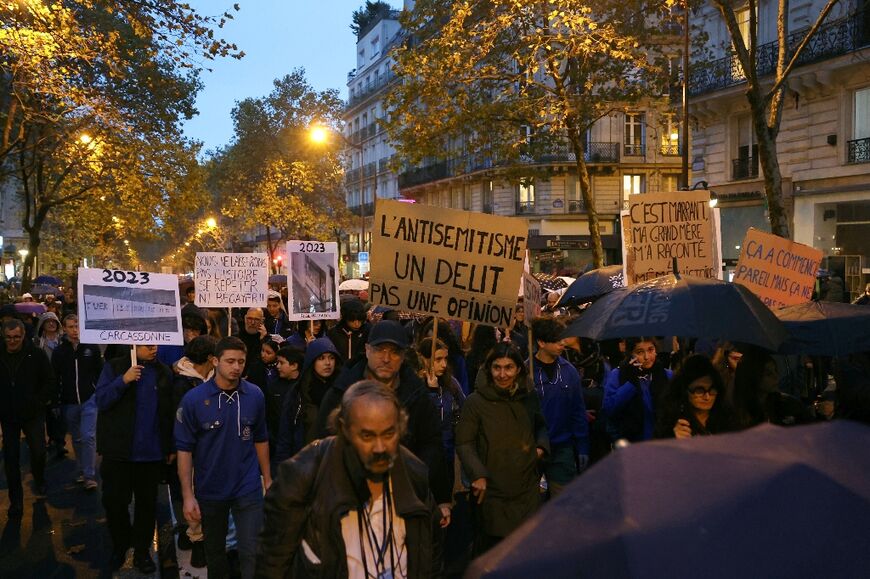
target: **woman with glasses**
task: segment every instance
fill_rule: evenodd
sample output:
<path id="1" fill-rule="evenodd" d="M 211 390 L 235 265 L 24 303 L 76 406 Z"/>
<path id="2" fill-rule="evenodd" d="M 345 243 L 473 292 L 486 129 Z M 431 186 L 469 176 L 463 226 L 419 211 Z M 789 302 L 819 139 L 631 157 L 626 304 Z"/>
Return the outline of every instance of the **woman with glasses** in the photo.
<path id="1" fill-rule="evenodd" d="M 688 357 L 674 377 L 660 401 L 656 431 L 656 438 L 689 438 L 693 436 L 716 434 L 729 431 L 734 429 L 734 415 L 724 398 L 724 385 L 720 374 L 709 359 L 698 354 Z"/>

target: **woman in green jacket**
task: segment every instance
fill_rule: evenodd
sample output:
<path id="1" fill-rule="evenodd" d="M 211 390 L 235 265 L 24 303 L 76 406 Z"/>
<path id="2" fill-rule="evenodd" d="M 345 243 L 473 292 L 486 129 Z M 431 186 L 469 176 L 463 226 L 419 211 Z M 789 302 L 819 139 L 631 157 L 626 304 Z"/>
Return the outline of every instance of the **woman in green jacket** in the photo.
<path id="1" fill-rule="evenodd" d="M 465 471 L 472 483 L 472 493 L 476 499 L 475 554 L 481 554 L 512 532 L 536 510 L 539 504 L 539 480 L 538 463 L 549 451 L 547 430 L 535 390 L 529 386 L 527 371 L 518 348 L 508 343 L 499 343 L 492 349 L 483 366 L 483 380 L 479 380 L 477 388 L 466 400 L 456 432 L 456 450 Z"/>

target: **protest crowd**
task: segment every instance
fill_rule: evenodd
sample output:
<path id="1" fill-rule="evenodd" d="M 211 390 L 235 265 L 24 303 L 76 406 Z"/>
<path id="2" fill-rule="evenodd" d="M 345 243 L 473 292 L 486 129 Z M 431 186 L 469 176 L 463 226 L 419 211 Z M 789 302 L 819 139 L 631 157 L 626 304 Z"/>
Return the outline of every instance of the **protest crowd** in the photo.
<path id="1" fill-rule="evenodd" d="M 649 335 L 601 342 L 566 335 L 566 327 L 583 314 L 580 307 L 560 307 L 558 292 L 543 295 L 541 316 L 529 320 L 521 297 L 508 329 L 408 314 L 368 303 L 366 290 L 341 296 L 340 320 L 288 322 L 286 296 L 270 290 L 267 308 L 247 308 L 228 321 L 226 310 L 196 307 L 192 286 L 181 314 L 185 346 L 137 345 L 135 366 L 128 346 L 81 344 L 74 295 L 48 296 L 39 315 L 11 304 L 3 306 L 2 423 L 10 519 L 24 513 L 19 439 L 22 433 L 30 450 L 33 497 L 44 498 L 46 453 L 66 454 L 69 434 L 82 492 L 100 491 L 113 547 L 107 565 L 119 569 L 133 550 L 133 566 L 146 575 L 157 568 L 151 553 L 159 485 L 169 484 L 179 550 L 189 550 L 192 568 L 207 568 L 210 577 L 460 577 L 471 559 L 495 546 L 573 480 L 620 445 L 660 438 L 687 438 L 744 430 L 764 422 L 787 426 L 840 418 L 870 421 L 870 357 L 865 353 L 836 359 L 775 355 L 748 344 Z"/>

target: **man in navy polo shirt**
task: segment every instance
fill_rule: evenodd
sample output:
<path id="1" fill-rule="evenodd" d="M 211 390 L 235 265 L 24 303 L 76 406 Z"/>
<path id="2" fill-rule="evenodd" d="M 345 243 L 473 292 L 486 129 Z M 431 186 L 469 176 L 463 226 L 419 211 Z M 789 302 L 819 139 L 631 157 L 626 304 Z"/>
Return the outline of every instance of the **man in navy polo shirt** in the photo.
<path id="1" fill-rule="evenodd" d="M 246 579 L 254 576 L 257 537 L 263 521 L 263 493 L 271 484 L 264 395 L 258 387 L 240 378 L 245 368 L 246 346 L 238 337 L 227 337 L 218 342 L 213 360 L 215 373 L 211 379 L 192 389 L 184 396 L 176 416 L 175 437 L 178 454 L 178 468 L 184 502 L 184 516 L 191 522 L 202 522 L 206 560 L 210 579 L 230 577 L 225 546 L 229 512 L 235 520 L 242 576 Z"/>

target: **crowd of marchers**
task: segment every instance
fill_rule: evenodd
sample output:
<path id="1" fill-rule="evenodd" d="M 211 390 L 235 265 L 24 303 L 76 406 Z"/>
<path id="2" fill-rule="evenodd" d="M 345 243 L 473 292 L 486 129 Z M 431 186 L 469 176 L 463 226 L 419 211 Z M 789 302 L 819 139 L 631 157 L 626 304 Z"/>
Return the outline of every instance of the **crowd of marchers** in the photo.
<path id="1" fill-rule="evenodd" d="M 3 348 L 0 352 L 0 418 L 10 517 L 21 517 L 25 508 L 20 459 L 22 433 L 29 448 L 34 498 L 45 497 L 45 462 L 48 449 L 64 455 L 69 434 L 82 492 L 100 492 L 112 545 L 106 564 L 114 570 L 125 564 L 132 548 L 132 565 L 145 574 L 157 568 L 150 549 L 156 523 L 159 485 L 168 484 L 178 549 L 191 550 L 191 566 L 208 568 L 209 577 L 459 577 L 472 558 L 495 546 L 590 466 L 623 444 L 668 437 L 685 438 L 742 430 L 764 422 L 786 426 L 839 417 L 870 421 L 870 357 L 862 355 L 845 360 L 775 356 L 754 347 L 703 340 L 645 336 L 599 343 L 565 336 L 566 325 L 580 312 L 560 309 L 548 298 L 541 317 L 526 321 L 521 299 L 509 329 L 478 326 L 374 308 L 363 294 L 341 296 L 341 320 L 289 322 L 281 293 L 270 292 L 267 307 L 236 310 L 238 318 L 228 319 L 226 310 L 197 308 L 192 287 L 181 313 L 185 346 L 135 346 L 135 364 L 129 346 L 81 344 L 74 297 L 47 300 L 42 315 L 5 305 L 2 311 Z"/>

